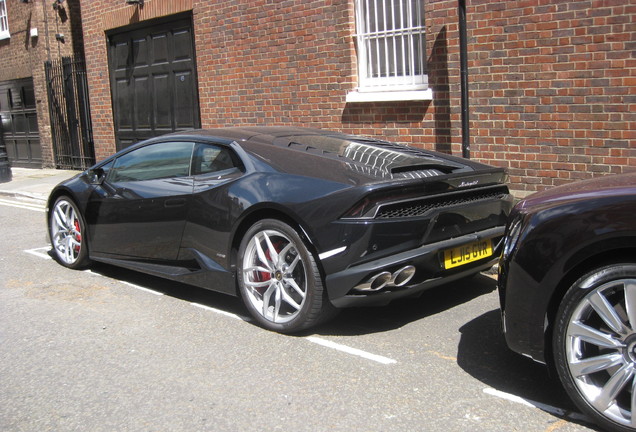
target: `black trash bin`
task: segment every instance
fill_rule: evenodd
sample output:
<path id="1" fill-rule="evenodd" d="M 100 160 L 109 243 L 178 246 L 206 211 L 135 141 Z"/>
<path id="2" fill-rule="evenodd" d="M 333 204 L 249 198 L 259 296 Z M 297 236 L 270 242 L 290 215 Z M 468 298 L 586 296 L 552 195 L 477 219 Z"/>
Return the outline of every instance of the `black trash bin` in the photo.
<path id="1" fill-rule="evenodd" d="M 12 173 L 10 164 L 7 153 L 1 152 L 0 155 L 0 183 L 8 182 L 12 180 Z"/>

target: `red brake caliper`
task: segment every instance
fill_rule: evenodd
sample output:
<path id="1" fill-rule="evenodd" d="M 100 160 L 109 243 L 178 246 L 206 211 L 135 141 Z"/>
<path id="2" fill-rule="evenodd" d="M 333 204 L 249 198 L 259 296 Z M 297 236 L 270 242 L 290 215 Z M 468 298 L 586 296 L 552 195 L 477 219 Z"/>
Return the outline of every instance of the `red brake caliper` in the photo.
<path id="1" fill-rule="evenodd" d="M 255 278 L 257 282 L 265 282 L 271 280 L 271 274 L 268 272 L 264 272 L 256 272 Z M 279 241 L 272 244 L 277 252 L 283 249 L 281 247 L 282 241 Z M 271 260 L 271 255 L 269 249 L 265 251 L 265 256 L 267 260 Z M 266 291 L 265 287 L 261 287 L 258 291 L 262 294 Z"/>
<path id="2" fill-rule="evenodd" d="M 78 219 L 75 219 L 74 224 L 75 232 L 76 232 L 75 236 L 75 240 L 79 243 L 74 248 L 77 253 L 78 251 L 79 253 L 82 236 L 81 238 L 81 230 L 80 226 L 79 221 Z"/>

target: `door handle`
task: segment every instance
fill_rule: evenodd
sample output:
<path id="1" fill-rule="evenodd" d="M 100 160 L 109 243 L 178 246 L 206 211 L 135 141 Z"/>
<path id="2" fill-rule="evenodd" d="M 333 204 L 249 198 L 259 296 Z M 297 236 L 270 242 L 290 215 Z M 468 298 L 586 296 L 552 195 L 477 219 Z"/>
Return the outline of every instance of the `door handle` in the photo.
<path id="1" fill-rule="evenodd" d="M 184 198 L 177 198 L 173 199 L 167 199 L 164 203 L 164 207 L 168 208 L 169 207 L 179 207 L 185 205 L 186 201 Z"/>

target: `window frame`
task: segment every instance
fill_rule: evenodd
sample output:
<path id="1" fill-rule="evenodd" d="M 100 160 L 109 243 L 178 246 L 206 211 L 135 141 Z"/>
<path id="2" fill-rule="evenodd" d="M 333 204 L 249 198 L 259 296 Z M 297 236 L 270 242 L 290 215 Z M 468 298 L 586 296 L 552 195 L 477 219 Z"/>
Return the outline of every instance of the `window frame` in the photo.
<path id="1" fill-rule="evenodd" d="M 196 177 L 203 176 L 216 176 L 230 171 L 241 170 L 242 164 L 238 162 L 237 158 L 232 150 L 226 146 L 213 143 L 196 143 L 193 153 L 191 171 L 192 175 Z M 218 153 L 214 156 L 214 160 L 209 161 L 214 169 L 207 170 L 203 170 L 202 165 L 205 157 L 204 154 L 206 150 L 216 151 Z M 222 162 L 217 160 L 222 153 L 224 156 Z M 213 166 L 217 163 L 216 167 Z M 228 165 L 229 162 L 232 166 Z"/>
<path id="2" fill-rule="evenodd" d="M 0 0 L 0 40 L 2 40 L 10 38 L 10 34 L 8 18 L 7 1 L 5 0 Z"/>
<path id="3" fill-rule="evenodd" d="M 404 4 L 394 4 L 392 0 L 355 0 L 356 44 L 358 59 L 358 88 L 347 95 L 347 102 L 394 100 L 425 100 L 433 98 L 428 83 L 425 43 L 426 33 L 424 17 L 424 0 L 407 0 Z M 371 49 L 376 50 L 372 55 L 368 54 Z M 396 65 L 396 61 L 401 61 L 401 65 Z"/>

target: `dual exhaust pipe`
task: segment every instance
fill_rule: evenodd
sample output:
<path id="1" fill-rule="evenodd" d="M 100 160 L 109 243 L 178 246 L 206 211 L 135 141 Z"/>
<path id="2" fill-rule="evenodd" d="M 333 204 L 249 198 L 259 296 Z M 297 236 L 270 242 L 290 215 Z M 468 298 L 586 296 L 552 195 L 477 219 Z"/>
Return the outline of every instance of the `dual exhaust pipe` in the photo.
<path id="1" fill-rule="evenodd" d="M 393 287 L 401 287 L 407 284 L 415 275 L 415 267 L 411 265 L 403 267 L 393 273 L 387 271 L 383 271 L 374 275 L 366 281 L 366 282 L 355 287 L 356 291 L 373 292 L 378 291 L 388 286 Z"/>

